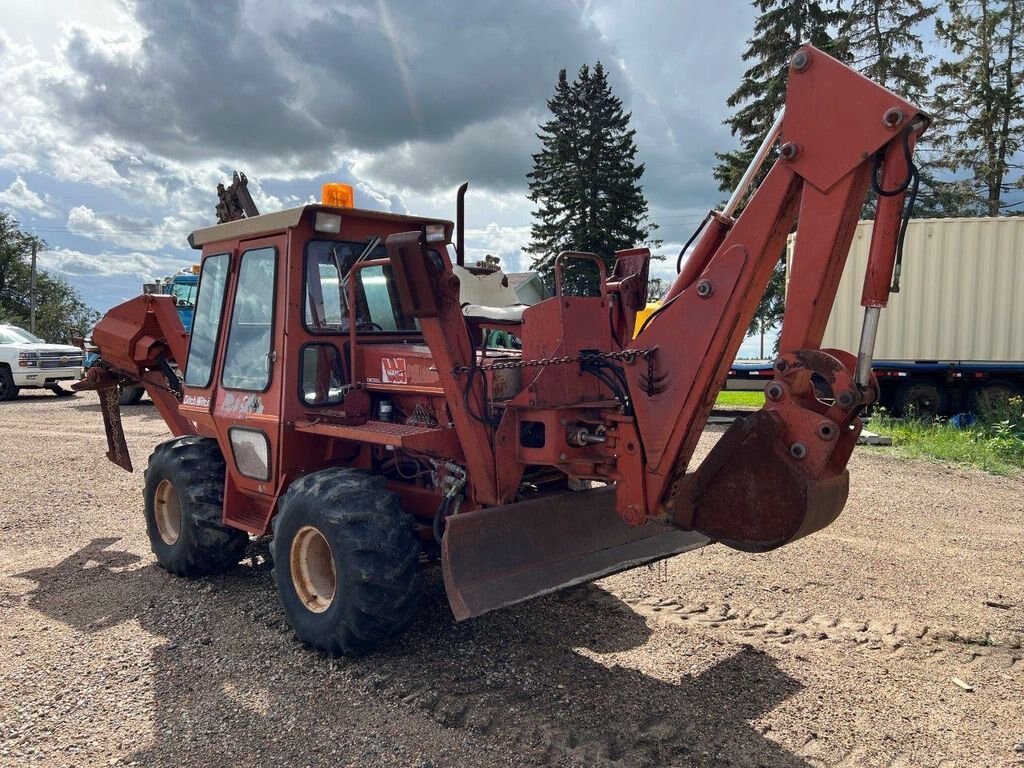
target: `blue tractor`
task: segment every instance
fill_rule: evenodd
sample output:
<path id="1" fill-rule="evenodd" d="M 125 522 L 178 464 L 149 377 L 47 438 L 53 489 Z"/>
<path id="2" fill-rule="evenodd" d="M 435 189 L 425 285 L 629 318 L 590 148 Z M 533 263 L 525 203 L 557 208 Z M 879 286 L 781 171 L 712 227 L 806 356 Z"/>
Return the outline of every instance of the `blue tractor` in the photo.
<path id="1" fill-rule="evenodd" d="M 162 293 L 171 295 L 175 298 L 178 315 L 186 331 L 191 331 L 196 297 L 198 286 L 198 276 L 193 270 L 183 271 L 170 278 L 170 283 L 162 283 Z"/>

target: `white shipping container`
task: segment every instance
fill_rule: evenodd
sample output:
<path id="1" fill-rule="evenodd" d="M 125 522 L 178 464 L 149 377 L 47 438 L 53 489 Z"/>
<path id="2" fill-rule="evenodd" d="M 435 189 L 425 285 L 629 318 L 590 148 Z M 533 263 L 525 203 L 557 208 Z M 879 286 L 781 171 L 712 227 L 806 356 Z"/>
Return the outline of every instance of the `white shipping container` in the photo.
<path id="1" fill-rule="evenodd" d="M 889 305 L 882 311 L 874 358 L 878 360 L 1024 362 L 1024 217 L 992 218 L 929 219 L 911 220 L 906 234 L 900 292 L 890 296 Z M 857 353 L 863 317 L 860 300 L 871 237 L 872 221 L 859 222 L 822 345 Z"/>

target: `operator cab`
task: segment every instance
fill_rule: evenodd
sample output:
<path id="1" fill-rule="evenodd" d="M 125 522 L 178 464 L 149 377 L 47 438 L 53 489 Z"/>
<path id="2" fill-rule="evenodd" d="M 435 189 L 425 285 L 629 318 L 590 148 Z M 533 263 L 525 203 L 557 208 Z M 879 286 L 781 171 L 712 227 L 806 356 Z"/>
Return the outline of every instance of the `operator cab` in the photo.
<path id="1" fill-rule="evenodd" d="M 281 466 L 269 432 L 277 422 L 311 421 L 353 424 L 396 416 L 407 420 L 415 414 L 424 423 L 447 422 L 443 391 L 417 319 L 404 311 L 384 243 L 391 234 L 420 231 L 427 246 L 429 268 L 438 275 L 453 269 L 448 247 L 454 227 L 452 222 L 334 206 L 310 205 L 242 219 L 199 230 L 188 237 L 192 247 L 203 251 L 195 313 L 184 377 L 183 413 L 197 422 L 204 422 L 256 445 L 255 471 L 241 474 L 255 481 L 252 490 Z M 287 452 L 287 438 L 279 452 Z"/>

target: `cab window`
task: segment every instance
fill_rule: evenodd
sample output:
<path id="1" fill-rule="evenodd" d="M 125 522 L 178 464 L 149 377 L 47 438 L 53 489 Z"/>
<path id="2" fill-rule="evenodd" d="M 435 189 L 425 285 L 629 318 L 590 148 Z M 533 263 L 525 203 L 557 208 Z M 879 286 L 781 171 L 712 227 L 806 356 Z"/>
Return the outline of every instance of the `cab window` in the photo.
<path id="1" fill-rule="evenodd" d="M 248 251 L 242 254 L 222 376 L 222 384 L 227 388 L 263 392 L 269 385 L 271 366 L 273 304 L 276 266 L 276 249 L 268 247 Z"/>
<path id="2" fill-rule="evenodd" d="M 185 372 L 184 383 L 189 386 L 206 387 L 210 381 L 222 314 L 230 257 L 229 253 L 208 256 L 203 263 L 199 285 L 199 293 L 191 333 L 190 344 Z"/>
<path id="3" fill-rule="evenodd" d="M 345 396 L 344 377 L 341 358 L 336 347 L 328 343 L 307 344 L 302 351 L 302 368 L 301 389 L 302 401 L 308 405 L 324 405 L 341 403 Z"/>
<path id="4" fill-rule="evenodd" d="M 362 332 L 390 332 L 419 330 L 416 321 L 402 311 L 389 266 L 374 266 L 352 271 L 353 267 L 367 248 L 368 242 L 311 241 L 307 244 L 305 273 L 306 287 L 304 295 L 304 320 L 307 330 L 316 333 L 348 333 L 350 320 L 346 278 L 354 280 L 356 330 Z M 381 243 L 363 261 L 386 259 L 387 253 Z"/>

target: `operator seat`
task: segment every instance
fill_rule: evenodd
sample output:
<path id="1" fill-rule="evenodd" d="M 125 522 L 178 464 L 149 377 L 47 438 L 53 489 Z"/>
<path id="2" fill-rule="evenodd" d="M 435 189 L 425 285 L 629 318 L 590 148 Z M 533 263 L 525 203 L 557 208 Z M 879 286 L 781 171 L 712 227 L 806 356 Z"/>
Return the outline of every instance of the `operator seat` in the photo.
<path id="1" fill-rule="evenodd" d="M 475 274 L 464 267 L 457 265 L 452 265 L 452 272 L 459 279 L 460 289 L 459 300 L 463 315 L 469 320 L 474 321 L 485 327 L 496 325 L 521 325 L 523 312 L 529 306 L 522 303 L 503 272 L 499 271 L 483 274 Z"/>

